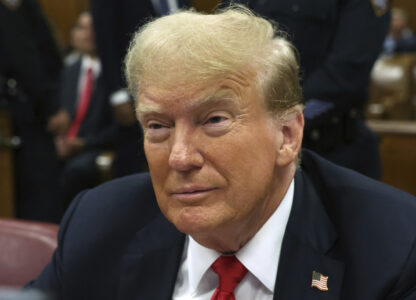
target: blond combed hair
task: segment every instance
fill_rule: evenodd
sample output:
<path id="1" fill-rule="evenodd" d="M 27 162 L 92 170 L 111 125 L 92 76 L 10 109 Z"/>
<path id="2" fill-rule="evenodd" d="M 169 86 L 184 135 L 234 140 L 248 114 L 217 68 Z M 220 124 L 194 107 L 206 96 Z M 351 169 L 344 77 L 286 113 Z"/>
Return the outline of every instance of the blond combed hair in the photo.
<path id="1" fill-rule="evenodd" d="M 234 5 L 209 16 L 192 10 L 180 11 L 174 14 L 156 19 L 143 26 L 135 35 L 130 45 L 125 61 L 125 73 L 129 89 L 133 96 L 137 99 L 141 85 L 152 84 L 165 88 L 177 90 L 201 86 L 205 83 L 212 82 L 233 73 L 248 70 L 255 73 L 256 85 L 262 94 L 266 108 L 269 112 L 276 113 L 300 106 L 302 102 L 302 94 L 299 79 L 299 69 L 295 49 L 285 36 L 272 22 L 257 16 L 244 6 Z"/>

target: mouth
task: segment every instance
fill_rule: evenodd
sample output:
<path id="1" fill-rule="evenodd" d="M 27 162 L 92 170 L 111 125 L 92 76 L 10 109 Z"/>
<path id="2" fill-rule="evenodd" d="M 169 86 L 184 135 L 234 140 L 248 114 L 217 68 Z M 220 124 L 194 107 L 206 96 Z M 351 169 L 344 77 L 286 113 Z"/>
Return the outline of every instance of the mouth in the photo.
<path id="1" fill-rule="evenodd" d="M 180 188 L 171 193 L 171 195 L 179 200 L 197 200 L 206 196 L 217 189 L 218 188 L 206 187 L 183 187 L 185 188 Z"/>

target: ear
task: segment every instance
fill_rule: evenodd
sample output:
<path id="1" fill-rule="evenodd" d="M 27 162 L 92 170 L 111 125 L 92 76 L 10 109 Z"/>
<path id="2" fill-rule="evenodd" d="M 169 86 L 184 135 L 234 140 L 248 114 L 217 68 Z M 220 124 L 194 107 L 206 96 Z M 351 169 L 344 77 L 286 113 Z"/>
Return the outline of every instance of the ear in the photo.
<path id="1" fill-rule="evenodd" d="M 296 111 L 289 116 L 284 118 L 283 122 L 281 125 L 280 132 L 282 139 L 280 144 L 277 150 L 278 151 L 276 161 L 277 166 L 284 167 L 297 160 L 298 154 L 301 149 L 303 135 L 304 123 L 304 117 L 302 111 Z"/>

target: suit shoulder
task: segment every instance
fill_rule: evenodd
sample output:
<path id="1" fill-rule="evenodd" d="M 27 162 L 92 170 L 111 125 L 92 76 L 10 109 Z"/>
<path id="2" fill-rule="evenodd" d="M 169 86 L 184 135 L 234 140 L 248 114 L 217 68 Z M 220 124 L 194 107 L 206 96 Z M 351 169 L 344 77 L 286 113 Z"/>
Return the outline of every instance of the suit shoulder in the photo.
<path id="1" fill-rule="evenodd" d="M 151 203 L 154 204 L 155 198 L 150 177 L 147 173 L 141 173 L 124 177 L 107 182 L 86 192 L 82 196 L 83 199 L 79 205 L 86 209 L 98 208 L 103 209 L 107 208 L 111 209 L 111 214 L 124 213 L 127 209 L 136 208 L 147 209 L 152 209 L 154 205 L 147 205 Z"/>
<path id="2" fill-rule="evenodd" d="M 366 197 L 366 199 L 372 199 L 375 197 L 385 199 L 391 199 L 395 201 L 409 202 L 408 205 L 416 207 L 416 197 L 398 189 L 368 177 L 357 172 L 334 164 L 330 162 L 310 151 L 303 151 L 303 157 L 302 168 L 311 178 L 315 185 L 324 189 L 328 192 L 338 193 L 337 198 L 349 198 L 344 196 L 348 195 L 349 197 L 351 192 L 357 197 Z"/>
<path id="3" fill-rule="evenodd" d="M 345 223 L 350 224 L 353 222 L 362 223 L 367 223 L 371 220 L 380 226 L 386 226 L 401 228 L 406 232 L 416 234 L 416 197 L 405 192 L 360 174 L 356 172 L 333 164 L 321 158 L 315 154 L 310 152 L 306 154 L 304 163 L 306 172 L 309 176 L 329 213 L 336 215 L 331 219 L 338 219 L 337 223 L 347 215 L 349 220 L 345 220 Z"/>
<path id="4" fill-rule="evenodd" d="M 114 233 L 118 231 L 136 231 L 142 227 L 159 213 L 159 209 L 156 202 L 149 174 L 144 173 L 129 176 L 107 182 L 95 188 L 80 193 L 73 201 L 67 211 L 62 222 L 62 230 L 67 234 L 82 232 L 92 234 L 100 232 Z"/>

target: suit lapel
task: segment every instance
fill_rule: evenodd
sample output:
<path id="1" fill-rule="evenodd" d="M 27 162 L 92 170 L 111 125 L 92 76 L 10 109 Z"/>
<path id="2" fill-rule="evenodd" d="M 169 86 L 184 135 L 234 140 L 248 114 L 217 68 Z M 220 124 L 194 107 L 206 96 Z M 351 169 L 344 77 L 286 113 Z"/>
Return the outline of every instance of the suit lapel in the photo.
<path id="1" fill-rule="evenodd" d="M 295 192 L 292 210 L 289 219 L 283 242 L 275 288 L 274 300 L 291 299 L 339 299 L 344 270 L 344 264 L 330 257 L 331 249 L 336 241 L 337 235 L 330 220 L 327 215 L 315 189 L 311 182 L 305 173 L 298 169 L 295 179 Z M 312 275 L 312 271 L 316 271 L 328 277 L 328 291 L 322 291 L 311 287 Z"/>
<path id="2" fill-rule="evenodd" d="M 121 272 L 118 299 L 122 300 L 127 299 L 171 299 L 176 279 L 177 273 L 181 260 L 184 245 L 185 235 L 181 233 L 160 214 L 153 222 L 138 232 L 135 238 L 128 246 L 122 259 L 121 266 Z"/>
<path id="3" fill-rule="evenodd" d="M 64 91 L 61 95 L 61 106 L 67 110 L 71 115 L 74 115 L 76 110 L 76 106 L 78 98 L 78 88 L 79 78 L 81 70 L 81 59 L 78 59 L 72 66 L 67 67 L 65 80 L 63 81 L 64 87 Z"/>

